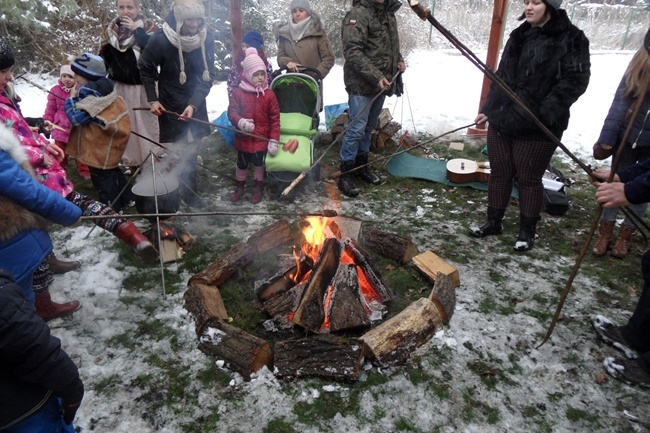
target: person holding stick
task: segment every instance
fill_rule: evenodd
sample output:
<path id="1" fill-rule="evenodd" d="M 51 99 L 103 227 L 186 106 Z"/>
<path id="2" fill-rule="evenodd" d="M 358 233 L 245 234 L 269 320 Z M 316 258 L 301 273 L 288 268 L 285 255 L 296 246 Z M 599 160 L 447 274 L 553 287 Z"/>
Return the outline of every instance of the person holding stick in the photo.
<path id="1" fill-rule="evenodd" d="M 562 0 L 524 0 L 525 8 L 519 19 L 525 21 L 511 33 L 503 52 L 496 74 L 503 79 L 527 108 L 559 139 L 568 125 L 570 107 L 586 90 L 590 76 L 589 42 L 583 32 L 572 24 L 564 10 L 560 8 Z M 501 234 L 504 215 L 509 202 L 515 178 L 518 182 L 520 201 L 519 234 L 515 242 L 514 250 L 525 251 L 533 247 L 536 234 L 536 228 L 543 205 L 543 190 L 542 177 L 548 166 L 557 146 L 493 80 L 485 103 L 475 120 L 478 124 L 489 122 L 487 141 L 491 172 L 488 184 L 488 197 L 487 220 L 482 226 L 470 228 L 470 235 L 479 238 Z"/>

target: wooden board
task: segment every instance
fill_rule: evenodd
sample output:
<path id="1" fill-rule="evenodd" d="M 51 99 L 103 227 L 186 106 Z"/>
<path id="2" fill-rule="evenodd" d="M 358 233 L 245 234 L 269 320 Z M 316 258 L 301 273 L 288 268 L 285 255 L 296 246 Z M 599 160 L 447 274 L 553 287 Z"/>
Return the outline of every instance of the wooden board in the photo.
<path id="1" fill-rule="evenodd" d="M 432 337 L 443 325 L 443 320 L 435 304 L 426 298 L 420 298 L 395 316 L 364 334 L 360 339 L 364 344 L 364 355 L 373 359 L 378 364 L 382 366 L 388 366 L 405 363 L 412 352 Z"/>
<path id="2" fill-rule="evenodd" d="M 432 252 L 430 251 L 426 251 L 416 256 L 412 259 L 418 270 L 431 282 L 435 282 L 439 271 L 446 275 L 451 279 L 454 288 L 460 286 L 460 279 L 458 270 L 454 267 Z"/>

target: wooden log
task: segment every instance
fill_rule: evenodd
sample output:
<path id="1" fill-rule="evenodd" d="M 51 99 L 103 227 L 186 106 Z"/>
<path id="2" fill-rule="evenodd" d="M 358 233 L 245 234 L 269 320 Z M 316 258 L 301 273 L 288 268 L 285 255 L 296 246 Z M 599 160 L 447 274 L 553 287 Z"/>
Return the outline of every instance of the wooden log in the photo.
<path id="1" fill-rule="evenodd" d="M 281 341 L 275 345 L 275 360 L 274 365 L 277 370 L 278 377 L 323 377 L 338 380 L 356 380 L 363 361 L 361 345 L 356 341 L 330 336 L 326 337 L 320 337 Z"/>
<path id="2" fill-rule="evenodd" d="M 282 244 L 294 241 L 288 221 L 283 219 L 272 224 L 259 231 L 250 237 L 247 242 L 252 247 L 259 253 L 263 253 Z"/>
<path id="3" fill-rule="evenodd" d="M 360 234 L 361 234 L 362 220 L 354 217 L 344 216 L 339 215 L 330 219 L 337 225 L 340 235 L 341 239 L 349 238 L 356 241 L 359 240 Z"/>
<path id="4" fill-rule="evenodd" d="M 265 366 L 271 367 L 273 360 L 273 352 L 269 344 L 264 340 L 247 333 L 239 328 L 228 324 L 218 319 L 214 318 L 208 320 L 199 334 L 199 349 L 205 353 L 214 356 L 218 359 L 226 361 L 228 368 L 240 373 L 246 380 L 250 379 L 250 375 Z"/>
<path id="5" fill-rule="evenodd" d="M 420 298 L 395 316 L 364 334 L 360 339 L 364 344 L 364 356 L 368 356 L 381 366 L 390 366 L 404 363 L 413 351 L 431 338 L 443 325 L 443 320 L 435 304 L 426 298 Z"/>
<path id="6" fill-rule="evenodd" d="M 247 243 L 239 243 L 233 247 L 220 258 L 205 269 L 191 277 L 188 283 L 199 283 L 217 287 L 225 281 L 238 270 L 251 262 L 255 250 Z"/>
<path id="7" fill-rule="evenodd" d="M 300 305 L 296 311 L 293 318 L 293 322 L 314 333 L 318 333 L 324 320 L 323 302 L 325 293 L 336 272 L 340 259 L 343 245 L 337 238 L 327 238 L 323 244 L 320 255 L 308 280 Z"/>
<path id="8" fill-rule="evenodd" d="M 448 323 L 452 316 L 455 308 L 456 300 L 456 293 L 452 281 L 448 276 L 441 272 L 438 272 L 432 291 L 428 299 L 434 303 L 438 309 L 443 319 L 443 323 Z"/>
<path id="9" fill-rule="evenodd" d="M 196 325 L 196 329 L 197 336 L 208 319 L 217 318 L 223 320 L 227 320 L 229 316 L 219 291 L 217 287 L 207 285 L 195 282 L 189 284 L 188 290 L 184 294 L 184 308 L 191 313 L 194 318 Z"/>
<path id="10" fill-rule="evenodd" d="M 262 304 L 262 309 L 268 313 L 273 318 L 280 316 L 284 317 L 288 320 L 291 314 L 298 308 L 302 295 L 307 283 L 304 282 L 294 286 L 288 290 L 271 298 Z"/>
<path id="11" fill-rule="evenodd" d="M 418 254 L 418 247 L 408 238 L 381 230 L 373 226 L 365 226 L 362 233 L 362 241 L 365 246 L 374 250 L 383 256 L 394 260 L 402 264 L 409 262 L 412 258 Z"/>
<path id="12" fill-rule="evenodd" d="M 451 279 L 454 288 L 460 286 L 460 279 L 458 270 L 454 267 L 432 252 L 430 251 L 426 251 L 416 256 L 412 259 L 418 270 L 431 282 L 435 283 L 439 271 L 446 275 Z"/>
<path id="13" fill-rule="evenodd" d="M 349 329 L 353 329 L 365 327 L 369 327 L 371 323 L 367 313 L 362 302 L 356 265 L 352 264 L 340 264 L 331 286 L 332 290 L 331 295 L 326 300 L 325 310 L 326 318 L 323 331 L 336 332 Z"/>
<path id="14" fill-rule="evenodd" d="M 410 148 L 415 147 L 419 143 L 417 138 L 413 135 L 409 134 L 400 138 L 399 144 L 405 148 Z"/>
<path id="15" fill-rule="evenodd" d="M 380 113 L 376 126 L 375 130 L 381 130 L 387 126 L 392 120 L 393 118 L 391 114 L 389 109 L 385 108 L 383 108 Z"/>
<path id="16" fill-rule="evenodd" d="M 368 253 L 357 243 L 350 239 L 349 239 L 344 242 L 345 246 L 345 251 L 353 257 L 354 261 L 363 271 L 360 275 L 360 278 L 365 278 L 366 280 L 378 294 L 379 296 L 378 302 L 383 304 L 393 298 L 393 294 L 389 287 L 386 284 L 380 272 L 374 265 Z"/>
<path id="17" fill-rule="evenodd" d="M 264 302 L 288 290 L 303 280 L 306 274 L 311 271 L 311 267 L 306 257 L 302 257 L 299 261 L 299 266 L 294 265 L 283 272 L 279 272 L 267 279 L 256 281 L 254 285 L 254 291 L 260 301 Z"/>

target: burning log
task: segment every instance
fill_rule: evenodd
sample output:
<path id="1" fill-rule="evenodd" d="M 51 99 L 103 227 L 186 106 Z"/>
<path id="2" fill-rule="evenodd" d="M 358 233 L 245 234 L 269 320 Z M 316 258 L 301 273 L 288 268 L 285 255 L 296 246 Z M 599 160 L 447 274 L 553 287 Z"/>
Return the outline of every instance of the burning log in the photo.
<path id="1" fill-rule="evenodd" d="M 454 288 L 460 285 L 459 273 L 457 269 L 442 259 L 431 251 L 427 251 L 416 256 L 412 259 L 418 270 L 431 282 L 435 283 L 438 273 L 441 272 L 446 275 L 451 279 Z"/>
<path id="2" fill-rule="evenodd" d="M 286 377 L 307 377 L 316 376 L 330 378 L 338 380 L 356 380 L 363 360 L 361 345 L 356 342 L 337 337 L 320 337 L 281 341 L 275 345 L 275 367 L 279 376 Z"/>
<path id="3" fill-rule="evenodd" d="M 318 333 L 325 318 L 324 309 L 324 296 L 330 283 L 336 272 L 343 248 L 342 243 L 334 238 L 327 238 L 324 243 L 317 261 L 314 266 L 314 270 L 310 276 L 300 304 L 293 317 L 293 322 L 315 333 Z"/>
<path id="4" fill-rule="evenodd" d="M 254 291 L 260 301 L 264 302 L 288 290 L 298 282 L 302 281 L 305 275 L 312 269 L 309 262 L 306 257 L 301 257 L 297 265 L 291 267 L 283 272 L 278 273 L 266 280 L 256 281 L 255 284 Z"/>
<path id="5" fill-rule="evenodd" d="M 412 258 L 418 254 L 418 247 L 409 239 L 398 235 L 383 231 L 375 227 L 369 226 L 364 228 L 363 233 L 363 241 L 366 246 L 376 251 L 383 256 L 394 260 L 402 264 L 409 262 Z"/>
<path id="6" fill-rule="evenodd" d="M 435 304 L 426 298 L 420 298 L 395 316 L 363 335 L 360 339 L 364 344 L 364 355 L 374 359 L 380 366 L 389 366 L 405 363 L 411 352 L 431 338 L 443 325 L 443 320 Z"/>
<path id="7" fill-rule="evenodd" d="M 441 272 L 438 272 L 433 289 L 428 299 L 434 303 L 438 309 L 443 320 L 443 323 L 448 323 L 452 316 L 455 308 L 456 300 L 456 292 L 455 292 L 452 280 L 446 275 Z"/>
<path id="8" fill-rule="evenodd" d="M 250 237 L 247 242 L 250 245 L 259 253 L 263 253 L 282 244 L 293 241 L 293 237 L 291 233 L 291 229 L 287 220 L 280 220 L 265 228 L 259 231 Z"/>
<path id="9" fill-rule="evenodd" d="M 371 322 L 365 310 L 361 295 L 359 290 L 358 275 L 355 264 L 343 264 L 338 267 L 337 272 L 332 281 L 326 301 L 325 312 L 328 322 L 326 320 L 326 329 L 329 324 L 329 332 L 335 332 L 342 330 L 351 329 L 370 326 Z"/>
<path id="10" fill-rule="evenodd" d="M 251 374 L 266 366 L 271 367 L 273 360 L 273 352 L 269 344 L 264 340 L 249 334 L 237 327 L 228 324 L 216 318 L 212 318 L 207 321 L 199 333 L 199 349 L 205 353 L 226 361 L 231 369 L 236 371 L 248 380 Z"/>
<path id="11" fill-rule="evenodd" d="M 189 284 L 189 288 L 184 294 L 184 308 L 191 313 L 195 320 L 196 324 L 196 333 L 199 335 L 205 324 L 209 319 L 216 318 L 223 320 L 227 320 L 229 316 L 227 312 L 218 288 L 213 286 L 206 285 L 196 282 Z"/>
<path id="12" fill-rule="evenodd" d="M 372 262 L 368 253 L 364 251 L 360 245 L 350 239 L 345 242 L 346 246 L 345 251 L 351 254 L 353 260 L 363 271 L 363 275 L 367 278 L 367 282 L 380 296 L 379 302 L 387 302 L 393 298 L 393 294 L 385 283 L 381 275 Z"/>
<path id="13" fill-rule="evenodd" d="M 252 261 L 252 257 L 255 252 L 254 247 L 247 243 L 241 243 L 234 246 L 224 255 L 218 260 L 199 273 L 190 278 L 189 283 L 199 283 L 212 286 L 219 286 L 238 270 Z"/>
<path id="14" fill-rule="evenodd" d="M 291 328 L 294 325 L 290 318 L 292 314 L 297 308 L 306 285 L 306 281 L 297 285 L 296 285 L 287 291 L 272 298 L 263 304 L 262 308 L 271 316 L 274 323 L 279 327 L 285 329 Z"/>

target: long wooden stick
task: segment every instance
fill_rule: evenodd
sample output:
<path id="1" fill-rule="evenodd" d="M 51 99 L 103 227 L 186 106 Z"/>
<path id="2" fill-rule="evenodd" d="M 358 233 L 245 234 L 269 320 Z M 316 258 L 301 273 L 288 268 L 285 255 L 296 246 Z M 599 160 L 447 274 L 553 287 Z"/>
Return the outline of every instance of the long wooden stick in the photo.
<path id="1" fill-rule="evenodd" d="M 200 216 L 214 216 L 218 215 L 231 216 L 290 216 L 299 217 L 310 216 L 331 217 L 335 217 L 339 214 L 334 210 L 326 209 L 322 211 L 310 212 L 237 212 L 215 211 L 184 213 L 186 212 L 168 213 L 131 214 L 109 215 L 85 216 L 80 217 L 81 221 L 88 220 L 120 218 L 132 219 L 135 218 L 152 218 L 156 217 L 161 218 L 169 218 L 177 216 L 189 217 Z"/>

